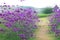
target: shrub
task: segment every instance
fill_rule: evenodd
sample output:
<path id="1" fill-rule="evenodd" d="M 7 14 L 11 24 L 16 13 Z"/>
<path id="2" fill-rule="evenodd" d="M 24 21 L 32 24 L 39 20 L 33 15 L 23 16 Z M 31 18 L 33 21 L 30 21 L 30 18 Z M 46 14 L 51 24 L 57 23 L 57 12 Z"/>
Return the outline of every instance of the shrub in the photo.
<path id="1" fill-rule="evenodd" d="M 53 13 L 52 9 L 54 8 L 46 7 L 48 8 L 45 8 L 41 11 L 45 14 L 49 14 Z"/>

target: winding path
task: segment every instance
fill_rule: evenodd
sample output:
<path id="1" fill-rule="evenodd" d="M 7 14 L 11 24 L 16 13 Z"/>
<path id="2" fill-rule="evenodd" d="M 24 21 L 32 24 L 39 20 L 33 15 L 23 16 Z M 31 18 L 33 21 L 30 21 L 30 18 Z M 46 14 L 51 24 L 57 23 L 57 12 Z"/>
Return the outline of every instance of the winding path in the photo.
<path id="1" fill-rule="evenodd" d="M 49 36 L 47 32 L 48 32 L 48 26 L 49 22 L 47 17 L 45 18 L 40 18 L 40 22 L 38 24 L 39 27 L 38 28 L 36 31 L 36 40 L 54 40 L 50 37 L 52 36 Z"/>

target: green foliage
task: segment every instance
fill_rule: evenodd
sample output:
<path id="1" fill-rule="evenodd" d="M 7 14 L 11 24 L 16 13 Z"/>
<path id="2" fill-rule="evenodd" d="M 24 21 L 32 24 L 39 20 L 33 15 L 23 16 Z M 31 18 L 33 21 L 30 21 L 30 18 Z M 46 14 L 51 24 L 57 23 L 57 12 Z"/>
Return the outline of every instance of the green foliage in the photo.
<path id="1" fill-rule="evenodd" d="M 46 14 L 42 13 L 40 14 L 39 12 L 38 17 L 40 18 L 49 16 L 51 14 Z"/>
<path id="2" fill-rule="evenodd" d="M 42 12 L 46 14 L 48 14 L 53 13 L 52 9 L 54 8 L 46 7 L 48 8 L 44 8 Z"/>

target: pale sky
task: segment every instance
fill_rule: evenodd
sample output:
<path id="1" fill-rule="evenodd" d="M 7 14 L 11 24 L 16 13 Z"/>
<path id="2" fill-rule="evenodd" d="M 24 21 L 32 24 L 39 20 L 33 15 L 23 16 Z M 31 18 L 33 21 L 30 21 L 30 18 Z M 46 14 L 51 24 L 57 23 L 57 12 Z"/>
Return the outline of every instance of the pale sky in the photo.
<path id="1" fill-rule="evenodd" d="M 0 5 L 3 5 L 4 1 L 7 5 L 15 5 L 26 6 L 30 6 L 38 8 L 48 7 L 52 6 L 50 7 L 54 7 L 56 5 L 60 6 L 60 0 L 26 0 L 22 2 L 19 1 L 21 0 L 0 0 Z"/>

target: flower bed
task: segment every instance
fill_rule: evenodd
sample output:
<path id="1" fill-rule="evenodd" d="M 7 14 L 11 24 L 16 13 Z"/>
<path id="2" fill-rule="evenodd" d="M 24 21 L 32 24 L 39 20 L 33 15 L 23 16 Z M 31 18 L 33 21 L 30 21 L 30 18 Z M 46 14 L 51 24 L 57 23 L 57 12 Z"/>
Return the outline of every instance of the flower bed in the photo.
<path id="1" fill-rule="evenodd" d="M 58 6 L 55 6 L 53 12 L 54 10 L 54 14 L 51 16 L 50 20 L 51 24 L 51 30 L 55 33 L 55 37 L 60 37 L 60 10 Z"/>
<path id="2" fill-rule="evenodd" d="M 2 18 L 1 22 L 2 20 L 1 24 L 6 25 L 4 26 L 8 29 L 2 29 L 6 31 L 3 33 L 7 35 L 5 39 L 4 40 L 27 40 L 32 37 L 34 37 L 34 30 L 38 28 L 37 27 L 36 22 L 39 22 L 37 14 L 38 13 L 34 10 L 36 9 L 30 8 L 21 8 L 19 7 L 15 8 L 9 7 L 7 5 L 3 6 L 4 10 L 2 10 L 1 14 L 0 12 L 0 18 Z M 2 21 L 3 20 L 5 21 Z M 6 39 L 6 38 L 7 38 L 8 39 Z"/>

